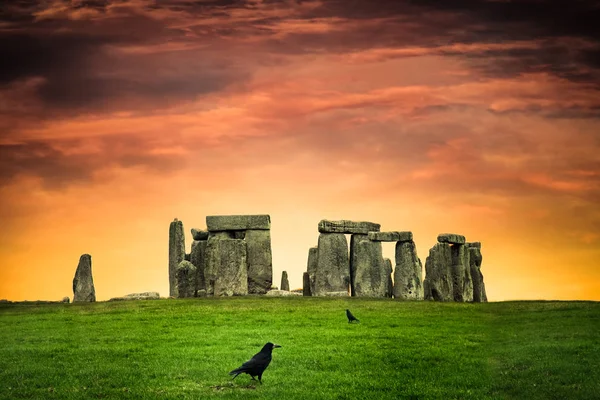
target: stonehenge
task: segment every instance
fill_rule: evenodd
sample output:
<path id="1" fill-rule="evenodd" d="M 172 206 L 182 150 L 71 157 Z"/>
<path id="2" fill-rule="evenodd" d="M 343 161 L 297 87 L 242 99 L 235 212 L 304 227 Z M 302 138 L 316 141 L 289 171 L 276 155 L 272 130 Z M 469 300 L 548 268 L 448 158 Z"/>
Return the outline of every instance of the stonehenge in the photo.
<path id="1" fill-rule="evenodd" d="M 73 281 L 73 291 L 74 295 L 73 299 L 73 303 L 78 302 L 96 302 L 95 289 L 92 274 L 91 256 L 88 254 L 83 254 L 80 258 Z"/>

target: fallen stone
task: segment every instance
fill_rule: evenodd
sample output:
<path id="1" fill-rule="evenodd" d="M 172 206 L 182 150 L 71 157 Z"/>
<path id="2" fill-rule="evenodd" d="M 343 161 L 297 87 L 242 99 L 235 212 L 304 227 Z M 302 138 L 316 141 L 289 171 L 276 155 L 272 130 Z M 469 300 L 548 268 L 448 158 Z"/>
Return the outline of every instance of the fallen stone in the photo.
<path id="1" fill-rule="evenodd" d="M 397 242 L 395 250 L 395 260 L 396 262 L 394 276 L 394 298 L 400 300 L 423 300 L 424 294 L 422 280 L 422 265 L 421 261 L 418 257 L 415 244 L 412 240 L 407 242 Z"/>
<path id="2" fill-rule="evenodd" d="M 318 247 L 313 247 L 309 249 L 307 265 L 307 271 L 309 276 L 310 282 L 310 290 L 311 296 L 316 296 L 316 276 L 318 261 Z"/>
<path id="3" fill-rule="evenodd" d="M 235 296 L 248 294 L 248 280 L 247 249 L 245 240 L 235 239 L 220 239 L 216 237 L 209 237 L 207 248 L 207 270 L 209 274 L 205 274 L 208 294 L 216 296 Z"/>
<path id="4" fill-rule="evenodd" d="M 325 293 L 321 296 L 328 297 L 348 297 L 349 295 L 348 291 L 334 291 L 330 292 L 323 292 Z"/>
<path id="5" fill-rule="evenodd" d="M 318 225 L 318 231 L 321 233 L 332 233 L 355 234 L 367 234 L 370 232 L 378 232 L 380 229 L 380 224 L 369 222 L 358 222 L 346 220 L 334 221 L 325 220 L 321 220 Z"/>
<path id="6" fill-rule="evenodd" d="M 356 240 L 352 257 L 352 262 L 353 282 L 354 286 L 353 295 L 357 297 L 386 297 L 388 290 L 388 284 L 389 276 L 382 254 L 382 246 L 381 242 L 371 241 L 365 238 Z M 364 235 L 352 235 L 355 236 L 366 236 Z"/>
<path id="7" fill-rule="evenodd" d="M 196 297 L 196 275 L 197 269 L 195 265 L 188 261 L 184 260 L 185 261 L 180 262 L 177 268 L 176 273 L 177 284 L 178 298 L 189 298 Z"/>
<path id="8" fill-rule="evenodd" d="M 73 302 L 95 302 L 96 300 L 95 291 L 92 274 L 91 256 L 88 254 L 83 254 L 80 258 L 73 282 L 73 289 L 74 295 Z"/>
<path id="9" fill-rule="evenodd" d="M 207 291 L 204 289 L 199 289 L 197 292 L 197 297 L 206 297 L 207 295 Z"/>
<path id="10" fill-rule="evenodd" d="M 281 284 L 281 290 L 286 291 L 290 291 L 290 289 L 287 271 L 283 271 L 282 273 Z"/>
<path id="11" fill-rule="evenodd" d="M 108 300 L 109 301 L 120 301 L 143 300 L 156 300 L 160 299 L 160 296 L 158 292 L 144 292 L 140 293 L 134 293 L 119 297 L 115 297 Z"/>
<path id="12" fill-rule="evenodd" d="M 426 260 L 425 267 L 426 273 L 424 283 L 424 297 L 426 300 L 445 301 L 453 301 L 453 282 L 451 270 L 452 266 L 452 261 L 451 246 L 446 243 L 437 243 L 430 249 L 429 254 Z"/>
<path id="13" fill-rule="evenodd" d="M 408 231 L 404 231 L 400 232 L 396 231 L 390 232 L 368 232 L 368 239 L 372 241 L 387 242 L 407 242 L 413 240 L 413 236 L 412 232 Z"/>
<path id="14" fill-rule="evenodd" d="M 218 216 L 206 216 L 207 228 L 209 232 L 216 231 L 224 231 L 255 230 L 270 230 L 270 215 L 220 215 Z"/>
<path id="15" fill-rule="evenodd" d="M 479 242 L 479 246 L 468 246 L 469 256 L 469 266 L 471 274 L 473 285 L 473 302 L 487 302 L 487 298 L 483 276 L 481 272 L 482 257 L 481 250 L 481 245 Z"/>
<path id="16" fill-rule="evenodd" d="M 439 234 L 437 239 L 439 243 L 460 244 L 465 244 L 466 240 L 464 236 L 462 235 L 447 233 L 442 233 L 444 234 Z"/>
<path id="17" fill-rule="evenodd" d="M 302 291 L 303 296 L 311 296 L 310 283 L 310 277 L 308 272 L 304 272 L 303 275 L 303 293 Z"/>
<path id="18" fill-rule="evenodd" d="M 247 230 L 245 233 L 245 240 L 247 245 L 248 283 L 248 293 L 253 294 L 265 294 L 271 287 L 273 278 L 272 261 L 271 236 L 269 230 Z"/>
<path id="19" fill-rule="evenodd" d="M 203 241 L 208 240 L 209 232 L 206 230 L 201 230 L 193 228 L 191 230 L 191 235 L 192 233 L 193 240 L 199 241 Z"/>
<path id="20" fill-rule="evenodd" d="M 328 292 L 348 291 L 350 283 L 350 277 L 347 240 L 344 234 L 340 233 L 320 233 L 318 241 L 318 251 L 315 290 L 317 296 L 325 295 Z"/>
<path id="21" fill-rule="evenodd" d="M 275 297 L 280 297 L 297 296 L 301 296 L 302 294 L 300 293 L 288 291 L 280 290 L 269 290 L 266 294 L 266 296 Z"/>
<path id="22" fill-rule="evenodd" d="M 190 260 L 192 264 L 196 267 L 196 286 L 197 290 L 201 290 L 206 289 L 205 277 L 206 261 L 206 257 L 207 240 L 193 240 L 191 247 L 191 253 Z"/>
<path id="23" fill-rule="evenodd" d="M 173 297 L 177 297 L 176 269 L 180 262 L 185 260 L 185 241 L 184 236 L 183 223 L 176 218 L 170 223 L 169 232 L 169 295 Z"/>

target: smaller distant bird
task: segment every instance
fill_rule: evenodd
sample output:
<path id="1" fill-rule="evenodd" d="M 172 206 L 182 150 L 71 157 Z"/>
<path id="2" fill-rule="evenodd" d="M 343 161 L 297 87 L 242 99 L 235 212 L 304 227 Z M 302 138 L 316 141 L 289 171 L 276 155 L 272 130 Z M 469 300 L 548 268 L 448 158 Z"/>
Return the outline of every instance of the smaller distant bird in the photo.
<path id="1" fill-rule="evenodd" d="M 244 363 L 240 367 L 228 373 L 235 376 L 231 379 L 235 379 L 240 374 L 245 373 L 251 376 L 252 380 L 255 380 L 256 375 L 260 384 L 262 384 L 261 378 L 263 373 L 272 360 L 272 349 L 281 347 L 282 346 L 269 342 L 264 345 L 262 349 L 249 360 Z"/>
<path id="2" fill-rule="evenodd" d="M 348 319 L 348 322 L 351 323 L 354 321 L 361 323 L 360 322 L 352 313 L 351 313 L 349 309 L 346 309 L 346 315 Z"/>

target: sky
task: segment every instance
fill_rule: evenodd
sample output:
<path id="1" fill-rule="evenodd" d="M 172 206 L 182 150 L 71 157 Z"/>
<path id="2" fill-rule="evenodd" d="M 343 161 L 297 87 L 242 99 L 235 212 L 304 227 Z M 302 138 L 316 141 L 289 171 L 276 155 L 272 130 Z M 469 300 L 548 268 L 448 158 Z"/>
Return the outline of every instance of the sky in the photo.
<path id="1" fill-rule="evenodd" d="M 145 291 L 168 295 L 168 230 L 173 218 L 183 221 L 189 253 L 192 228 L 204 229 L 206 215 L 263 214 L 271 215 L 274 282 L 279 287 L 282 270 L 288 271 L 291 288 L 301 288 L 309 248 L 317 244 L 320 219 L 380 222 L 382 231 L 412 231 L 422 264 L 440 232 L 458 233 L 482 244 L 482 270 L 490 302 L 521 299 L 600 300 L 600 34 L 600 7 L 596 1 L 424 0 L 415 1 L 353 0 L 278 1 L 270 0 L 142 0 L 44 1 L 15 0 L 0 3 L 0 300 L 56 300 L 73 296 L 72 282 L 80 255 L 90 253 L 97 300 Z M 384 256 L 394 260 L 394 243 L 383 243 Z"/>

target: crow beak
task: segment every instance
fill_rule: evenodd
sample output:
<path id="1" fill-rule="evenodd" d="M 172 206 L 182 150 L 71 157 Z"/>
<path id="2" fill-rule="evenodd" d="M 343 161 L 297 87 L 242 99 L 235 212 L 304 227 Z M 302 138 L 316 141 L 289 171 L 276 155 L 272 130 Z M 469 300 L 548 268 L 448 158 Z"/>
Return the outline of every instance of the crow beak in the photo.
<path id="1" fill-rule="evenodd" d="M 279 348 L 282 346 L 275 344 L 274 343 L 273 348 Z"/>

